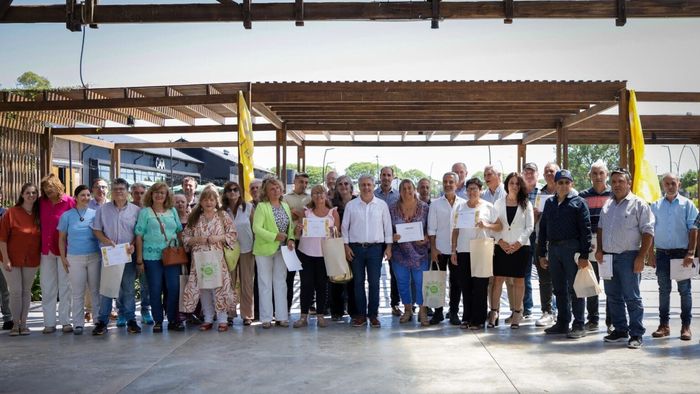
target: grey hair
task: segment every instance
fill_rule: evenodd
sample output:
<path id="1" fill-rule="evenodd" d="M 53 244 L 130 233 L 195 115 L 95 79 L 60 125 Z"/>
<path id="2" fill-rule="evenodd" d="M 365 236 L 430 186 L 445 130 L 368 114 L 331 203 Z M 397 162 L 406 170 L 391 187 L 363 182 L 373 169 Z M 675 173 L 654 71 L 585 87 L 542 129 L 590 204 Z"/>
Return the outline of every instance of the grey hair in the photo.
<path id="1" fill-rule="evenodd" d="M 459 181 L 459 175 L 452 171 L 447 171 L 443 176 L 443 180 L 444 178 L 444 177 L 449 176 L 453 177 L 454 181 L 457 182 Z"/>
<path id="2" fill-rule="evenodd" d="M 493 172 L 500 177 L 501 173 L 497 168 L 492 165 L 488 165 L 484 167 L 484 173 L 488 170 L 494 171 Z"/>
<path id="3" fill-rule="evenodd" d="M 143 188 L 144 190 L 148 189 L 145 184 L 138 182 L 134 183 L 133 183 L 130 188 L 130 191 L 134 191 L 137 188 Z"/>
<path id="4" fill-rule="evenodd" d="M 676 180 L 677 181 L 681 180 L 680 179 L 678 175 L 672 172 L 667 172 L 663 174 L 661 178 L 662 181 L 668 177 L 669 177 Z"/>
<path id="5" fill-rule="evenodd" d="M 602 160 L 599 159 L 592 164 L 588 173 L 589 177 L 593 168 L 597 168 L 603 170 L 607 175 L 609 172 L 609 170 L 606 163 Z"/>
<path id="6" fill-rule="evenodd" d="M 352 179 L 348 176 L 346 175 L 342 175 L 336 178 L 336 184 L 338 184 L 342 182 L 343 180 L 347 180 L 347 183 L 348 181 L 350 191 L 352 192 L 354 188 L 353 185 Z"/>
<path id="7" fill-rule="evenodd" d="M 556 169 L 556 171 L 562 170 L 556 162 L 549 162 L 545 164 L 544 168 L 548 167 L 549 166 L 554 166 Z"/>
<path id="8" fill-rule="evenodd" d="M 361 175 L 358 179 L 358 184 L 362 182 L 363 179 L 370 179 L 373 185 L 375 183 L 375 179 L 372 175 L 364 174 L 366 175 Z"/>

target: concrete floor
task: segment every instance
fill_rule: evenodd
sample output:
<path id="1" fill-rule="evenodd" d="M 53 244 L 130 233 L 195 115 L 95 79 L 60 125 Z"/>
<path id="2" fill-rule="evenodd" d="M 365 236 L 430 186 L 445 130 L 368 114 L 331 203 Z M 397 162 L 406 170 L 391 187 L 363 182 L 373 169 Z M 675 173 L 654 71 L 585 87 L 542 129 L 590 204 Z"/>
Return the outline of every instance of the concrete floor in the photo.
<path id="1" fill-rule="evenodd" d="M 646 334 L 643 349 L 630 351 L 624 344 L 604 344 L 602 330 L 578 341 L 559 336 L 547 336 L 529 320 L 517 331 L 506 326 L 474 332 L 445 324 L 422 329 L 416 322 L 400 325 L 397 318 L 390 315 L 386 298 L 382 300 L 382 329 L 353 328 L 347 323 L 334 323 L 326 329 L 317 329 L 313 324 L 303 329 L 283 328 L 264 329 L 258 324 L 244 328 L 239 318 L 228 333 L 200 332 L 192 328 L 183 333 L 153 334 L 147 325 L 141 335 L 130 335 L 122 328 L 110 327 L 109 334 L 103 337 L 91 337 L 89 324 L 84 336 L 58 333 L 43 336 L 40 306 L 36 305 L 30 316 L 33 333 L 27 337 L 9 337 L 6 330 L 0 334 L 0 393 L 51 393 L 236 392 L 270 393 L 275 391 L 296 392 L 322 391 L 351 392 L 524 392 L 655 392 L 697 392 L 698 361 L 700 357 L 700 322 L 693 325 L 696 336 L 692 341 L 679 341 L 679 304 L 677 293 L 672 297 L 672 337 L 654 341 L 650 334 L 658 325 L 656 283 L 652 280 L 643 280 Z M 695 280 L 694 304 L 700 306 L 700 283 Z M 298 317 L 298 309 L 293 309 L 293 317 Z"/>

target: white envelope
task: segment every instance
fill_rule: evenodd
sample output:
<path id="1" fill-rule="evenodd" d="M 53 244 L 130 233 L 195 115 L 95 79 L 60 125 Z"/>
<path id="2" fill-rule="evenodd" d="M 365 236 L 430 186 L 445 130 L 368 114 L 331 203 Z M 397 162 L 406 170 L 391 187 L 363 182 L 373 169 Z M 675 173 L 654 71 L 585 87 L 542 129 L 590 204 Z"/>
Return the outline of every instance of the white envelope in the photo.
<path id="1" fill-rule="evenodd" d="M 612 279 L 613 275 L 613 256 L 610 254 L 603 254 L 603 262 L 598 264 L 600 278 L 604 280 L 608 280 Z"/>
<path id="2" fill-rule="evenodd" d="M 280 250 L 284 261 L 287 267 L 288 271 L 299 271 L 303 269 L 300 260 L 299 260 L 295 249 L 289 250 L 286 245 L 282 245 Z"/>
<path id="3" fill-rule="evenodd" d="M 696 276 L 697 276 L 700 268 L 699 259 L 694 257 L 692 265 L 688 267 L 684 267 L 682 264 L 684 259 L 670 259 L 670 276 L 672 280 L 682 281 L 683 280 L 691 279 Z"/>

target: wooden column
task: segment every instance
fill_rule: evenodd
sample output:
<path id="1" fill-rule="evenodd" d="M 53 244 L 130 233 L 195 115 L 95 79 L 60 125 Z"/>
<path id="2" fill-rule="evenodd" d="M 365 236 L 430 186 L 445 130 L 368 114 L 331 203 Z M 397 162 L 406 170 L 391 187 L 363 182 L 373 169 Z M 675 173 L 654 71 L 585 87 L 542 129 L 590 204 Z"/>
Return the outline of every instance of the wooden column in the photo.
<path id="1" fill-rule="evenodd" d="M 298 149 L 300 149 L 301 157 L 301 167 L 300 167 L 302 172 L 306 172 L 306 163 L 305 148 L 305 144 L 306 143 L 302 142 Z"/>
<path id="2" fill-rule="evenodd" d="M 556 140 L 556 162 L 559 167 L 562 168 L 562 149 L 563 135 L 563 131 L 561 123 L 557 123 Z"/>
<path id="3" fill-rule="evenodd" d="M 278 129 L 276 131 L 275 154 L 276 152 L 276 167 L 275 172 L 278 179 L 281 179 L 281 147 L 282 143 L 281 140 L 282 130 Z"/>
<path id="4" fill-rule="evenodd" d="M 628 139 L 629 135 L 628 128 L 629 118 L 628 97 L 628 93 L 626 89 L 622 89 L 619 93 L 618 110 L 618 130 L 619 152 L 620 157 L 619 162 L 620 167 L 624 168 L 628 168 L 629 164 L 628 159 Z"/>
<path id="5" fill-rule="evenodd" d="M 518 144 L 517 147 L 517 171 L 521 173 L 526 162 L 526 149 L 527 145 L 523 144 Z"/>
<path id="6" fill-rule="evenodd" d="M 287 127 L 285 122 L 281 131 L 282 143 L 282 174 L 281 178 L 284 186 L 284 192 L 286 192 L 287 182 L 288 184 L 287 173 Z"/>
<path id="7" fill-rule="evenodd" d="M 561 127 L 562 141 L 561 149 L 562 151 L 562 164 L 560 168 L 564 168 L 568 169 L 569 165 L 568 148 L 569 147 L 568 142 L 568 128 Z"/>
<path id="8" fill-rule="evenodd" d="M 44 132 L 41 139 L 41 153 L 42 151 L 41 160 L 41 178 L 50 174 L 51 173 L 53 156 L 52 151 L 53 140 L 52 129 L 49 127 L 45 127 Z"/>
<path id="9" fill-rule="evenodd" d="M 114 148 L 116 149 L 112 149 L 111 155 L 110 172 L 111 179 L 113 180 L 120 177 L 120 170 L 121 162 L 120 153 L 121 149 Z"/>

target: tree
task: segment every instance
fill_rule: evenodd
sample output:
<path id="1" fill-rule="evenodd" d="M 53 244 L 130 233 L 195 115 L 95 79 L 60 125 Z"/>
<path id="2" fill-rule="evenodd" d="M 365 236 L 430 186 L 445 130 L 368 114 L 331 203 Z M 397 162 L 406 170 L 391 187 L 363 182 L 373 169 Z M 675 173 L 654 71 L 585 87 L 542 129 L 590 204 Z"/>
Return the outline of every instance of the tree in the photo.
<path id="1" fill-rule="evenodd" d="M 570 170 L 574 179 L 575 187 L 580 191 L 584 190 L 590 187 L 591 185 L 588 173 L 592 164 L 599 160 L 604 161 L 609 169 L 617 167 L 619 155 L 619 150 L 617 145 L 596 144 L 592 145 L 569 145 L 569 166 L 568 170 Z"/>
<path id="2" fill-rule="evenodd" d="M 680 178 L 680 185 L 681 189 L 685 190 L 692 186 L 694 186 L 697 182 L 697 174 L 695 170 L 690 170 L 683 174 Z"/>
<path id="3" fill-rule="evenodd" d="M 429 177 L 425 174 L 425 173 L 419 170 L 415 169 L 410 169 L 405 171 L 401 171 L 401 173 L 399 177 L 401 179 L 410 179 L 415 184 L 417 184 L 420 179 Z"/>
<path id="4" fill-rule="evenodd" d="M 325 180 L 323 179 L 323 175 L 321 166 L 306 166 L 306 174 L 309 175 L 309 188 L 319 184 L 325 184 Z M 297 164 L 287 164 L 287 169 L 293 169 L 298 171 Z M 327 167 L 327 171 L 335 170 Z M 269 169 L 274 172 L 274 168 Z"/>
<path id="5" fill-rule="evenodd" d="M 27 71 L 17 78 L 17 88 L 24 90 L 46 90 L 51 88 L 51 85 L 48 79 L 35 73 L 31 71 Z"/>
<path id="6" fill-rule="evenodd" d="M 345 175 L 349 176 L 351 179 L 356 180 L 363 175 L 371 175 L 376 177 L 377 173 L 377 164 L 370 162 L 356 162 L 358 163 L 353 163 L 345 169 Z"/>

